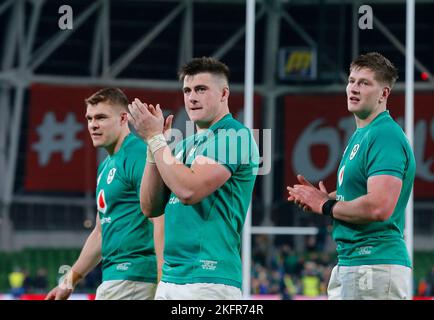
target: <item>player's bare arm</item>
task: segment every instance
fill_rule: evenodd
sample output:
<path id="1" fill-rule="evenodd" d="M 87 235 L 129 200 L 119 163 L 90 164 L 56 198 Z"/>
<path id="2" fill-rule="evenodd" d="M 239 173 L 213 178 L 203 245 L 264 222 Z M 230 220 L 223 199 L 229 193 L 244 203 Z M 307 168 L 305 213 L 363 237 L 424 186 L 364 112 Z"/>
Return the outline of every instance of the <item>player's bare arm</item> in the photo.
<path id="1" fill-rule="evenodd" d="M 101 233 L 101 223 L 97 212 L 96 223 L 95 227 L 85 243 L 78 259 L 72 268 L 76 272 L 80 274 L 84 277 L 101 261 L 102 256 Z"/>
<path id="2" fill-rule="evenodd" d="M 88 274 L 101 260 L 101 225 L 99 217 L 97 212 L 96 223 L 95 227 L 87 239 L 83 247 L 79 257 L 68 273 L 65 276 L 61 284 L 50 291 L 45 298 L 47 300 L 65 300 L 69 298 L 78 282 Z"/>
<path id="3" fill-rule="evenodd" d="M 154 241 L 155 251 L 157 259 L 158 282 L 160 281 L 162 274 L 162 268 L 164 261 L 164 257 L 163 253 L 164 249 L 164 215 L 161 215 L 161 216 L 149 219 L 154 225 Z"/>
<path id="4" fill-rule="evenodd" d="M 148 146 L 147 161 L 141 182 L 140 195 L 140 201 L 142 212 L 149 217 L 156 217 L 164 213 L 164 206 L 167 199 L 168 190 L 158 170 L 153 156 Z M 158 116 L 154 106 L 143 103 L 138 99 L 136 98 L 129 107 L 131 111 L 134 105 L 136 111 L 144 112 L 144 108 L 151 113 L 150 114 L 156 117 Z M 164 121 L 163 132 L 167 140 L 170 133 L 173 119 L 173 115 L 169 115 Z M 131 116 L 129 118 L 130 123 L 135 127 L 137 126 L 136 119 Z M 144 139 L 144 132 L 141 131 L 137 133 Z M 138 121 L 137 114 L 136 117 Z"/>
<path id="5" fill-rule="evenodd" d="M 231 174 L 227 168 L 211 159 L 203 156 L 198 156 L 195 160 L 190 168 L 180 162 L 173 157 L 174 163 L 164 161 L 164 150 L 160 149 L 154 154 L 161 175 L 166 184 L 177 196 L 182 203 L 191 205 L 199 202 L 219 188 L 230 178 Z"/>
<path id="6" fill-rule="evenodd" d="M 147 162 L 142 177 L 140 191 L 140 201 L 141 209 L 144 214 L 149 217 L 157 217 L 164 214 L 164 208 L 167 191 L 165 190 L 167 189 L 155 163 L 151 163 Z"/>
<path id="7" fill-rule="evenodd" d="M 333 214 L 334 218 L 350 223 L 361 224 L 379 221 L 385 221 L 390 218 L 397 204 L 401 190 L 402 184 L 402 180 L 396 177 L 387 175 L 380 175 L 376 176 L 368 177 L 367 194 L 351 201 L 340 201 L 333 207 Z"/>

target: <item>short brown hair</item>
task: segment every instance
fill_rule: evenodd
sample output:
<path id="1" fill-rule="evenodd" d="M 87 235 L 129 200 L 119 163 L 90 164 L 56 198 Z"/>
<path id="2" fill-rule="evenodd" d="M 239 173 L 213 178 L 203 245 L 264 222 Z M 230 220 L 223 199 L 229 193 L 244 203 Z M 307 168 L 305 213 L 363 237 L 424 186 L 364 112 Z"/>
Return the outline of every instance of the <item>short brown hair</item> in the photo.
<path id="1" fill-rule="evenodd" d="M 220 61 L 214 58 L 210 57 L 204 57 L 199 58 L 195 58 L 181 67 L 178 73 L 179 78 L 180 82 L 184 80 L 185 76 L 192 76 L 201 73 L 209 73 L 221 76 L 225 78 L 229 82 L 230 75 L 230 71 L 227 65 Z"/>
<path id="2" fill-rule="evenodd" d="M 367 68 L 371 70 L 375 73 L 375 79 L 380 82 L 388 84 L 392 88 L 398 78 L 398 71 L 396 67 L 386 58 L 378 52 L 372 52 L 361 55 L 354 60 L 353 61 L 350 66 L 350 71 L 359 69 L 363 68 Z"/>
<path id="3" fill-rule="evenodd" d="M 86 99 L 85 100 L 86 105 L 95 105 L 99 103 L 104 102 L 110 104 L 114 106 L 119 106 L 128 111 L 128 99 L 125 94 L 121 89 L 117 88 L 104 88 L 99 90 L 95 93 Z"/>

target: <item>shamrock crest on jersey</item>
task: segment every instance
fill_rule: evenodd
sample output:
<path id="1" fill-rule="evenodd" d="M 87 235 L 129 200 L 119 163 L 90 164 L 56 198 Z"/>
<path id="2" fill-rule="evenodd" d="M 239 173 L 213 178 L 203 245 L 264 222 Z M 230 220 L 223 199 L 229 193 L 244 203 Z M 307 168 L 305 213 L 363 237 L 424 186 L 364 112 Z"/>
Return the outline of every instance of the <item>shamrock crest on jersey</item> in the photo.
<path id="1" fill-rule="evenodd" d="M 110 184 L 113 180 L 116 172 L 116 168 L 112 168 L 109 172 L 107 178 L 107 184 Z"/>
<path id="2" fill-rule="evenodd" d="M 360 145 L 359 144 L 355 144 L 353 148 L 349 158 L 351 161 L 355 156 L 356 154 L 359 149 Z"/>

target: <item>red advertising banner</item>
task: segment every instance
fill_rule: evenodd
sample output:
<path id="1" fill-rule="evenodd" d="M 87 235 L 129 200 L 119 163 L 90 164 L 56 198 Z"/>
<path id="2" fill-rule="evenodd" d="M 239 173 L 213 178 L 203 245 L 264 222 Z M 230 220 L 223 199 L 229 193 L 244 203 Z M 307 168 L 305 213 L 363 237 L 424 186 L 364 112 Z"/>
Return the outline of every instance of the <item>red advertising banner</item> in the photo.
<path id="1" fill-rule="evenodd" d="M 86 110 L 83 100 L 94 92 L 94 88 L 59 86 L 34 85 L 31 87 L 30 98 L 29 121 L 26 158 L 25 189 L 29 191 L 84 191 L 91 190 L 95 187 L 96 153 L 87 132 L 87 123 L 84 117 Z"/>
<path id="2" fill-rule="evenodd" d="M 331 191 L 336 190 L 336 172 L 343 152 L 349 138 L 355 130 L 355 123 L 354 116 L 348 112 L 345 93 L 337 95 L 319 95 L 315 96 L 293 95 L 284 97 L 285 123 L 285 185 L 292 185 L 296 182 L 296 174 L 302 174 L 312 182 L 316 184 L 321 180 L 325 182 L 327 189 Z M 419 198 L 434 197 L 434 93 L 419 93 L 415 95 L 414 148 L 417 170 L 414 191 L 415 197 Z M 403 94 L 392 94 L 388 101 L 390 115 L 404 127 L 405 98 Z"/>
<path id="3" fill-rule="evenodd" d="M 94 191 L 96 183 L 97 154 L 89 136 L 85 116 L 86 108 L 83 100 L 101 88 L 98 87 L 76 86 L 59 86 L 39 84 L 33 84 L 30 91 L 30 105 L 28 117 L 28 130 L 24 184 L 27 191 L 50 192 L 77 192 Z M 174 127 L 185 128 L 185 122 L 189 118 L 185 115 L 183 96 L 180 85 L 180 90 L 165 91 L 161 90 L 135 89 L 122 88 L 131 102 L 136 97 L 147 103 L 155 104 L 159 103 L 166 115 L 170 113 L 175 115 Z M 240 115 L 243 108 L 243 93 L 232 93 L 230 97 L 230 108 L 234 116 Z M 260 96 L 255 96 L 255 105 L 260 104 Z"/>

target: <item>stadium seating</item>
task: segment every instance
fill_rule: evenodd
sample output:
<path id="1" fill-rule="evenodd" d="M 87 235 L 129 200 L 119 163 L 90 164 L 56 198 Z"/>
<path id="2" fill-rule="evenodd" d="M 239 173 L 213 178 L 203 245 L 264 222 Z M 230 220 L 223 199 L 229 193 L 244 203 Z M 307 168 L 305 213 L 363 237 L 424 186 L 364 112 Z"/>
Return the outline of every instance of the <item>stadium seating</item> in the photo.
<path id="1" fill-rule="evenodd" d="M 59 276 L 59 267 L 62 265 L 72 265 L 75 260 L 77 259 L 81 249 L 53 249 L 39 248 L 37 249 L 26 249 L 16 252 L 0 252 L 0 292 L 6 292 L 9 290 L 8 275 L 14 267 L 20 267 L 24 271 L 28 272 L 29 276 L 35 276 L 38 269 L 42 267 L 48 271 L 48 283 L 49 287 L 53 287 L 56 283 Z"/>

